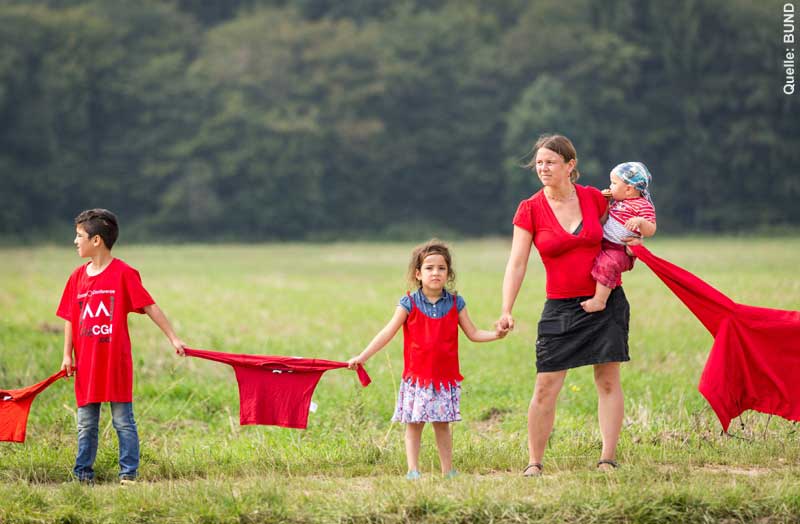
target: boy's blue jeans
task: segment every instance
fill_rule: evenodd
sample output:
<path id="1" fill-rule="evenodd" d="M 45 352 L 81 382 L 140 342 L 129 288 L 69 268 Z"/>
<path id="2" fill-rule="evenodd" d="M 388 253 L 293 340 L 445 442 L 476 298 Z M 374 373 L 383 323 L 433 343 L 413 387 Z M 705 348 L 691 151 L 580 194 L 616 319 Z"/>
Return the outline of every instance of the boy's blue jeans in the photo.
<path id="1" fill-rule="evenodd" d="M 120 403 L 111 401 L 112 422 L 118 436 L 119 444 L 119 453 L 120 477 L 136 478 L 139 462 L 139 439 L 133 412 L 133 402 Z M 95 461 L 98 447 L 98 431 L 101 403 L 91 403 L 78 408 L 77 414 L 78 430 L 78 450 L 73 473 L 80 480 L 92 480 L 94 476 L 93 465 Z"/>

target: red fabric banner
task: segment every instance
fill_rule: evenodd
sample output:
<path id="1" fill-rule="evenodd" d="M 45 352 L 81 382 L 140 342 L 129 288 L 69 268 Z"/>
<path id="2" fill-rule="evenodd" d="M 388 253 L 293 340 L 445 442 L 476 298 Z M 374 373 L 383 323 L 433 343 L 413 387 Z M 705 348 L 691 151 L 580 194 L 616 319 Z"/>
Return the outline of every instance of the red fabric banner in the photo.
<path id="1" fill-rule="evenodd" d="M 714 339 L 698 388 L 714 410 L 726 432 L 732 419 L 749 409 L 780 416 L 789 420 L 800 421 L 800 311 L 779 310 L 739 304 L 687 271 L 654 255 L 642 245 L 631 247 L 636 256 L 652 270 L 694 314 L 712 335 Z"/>

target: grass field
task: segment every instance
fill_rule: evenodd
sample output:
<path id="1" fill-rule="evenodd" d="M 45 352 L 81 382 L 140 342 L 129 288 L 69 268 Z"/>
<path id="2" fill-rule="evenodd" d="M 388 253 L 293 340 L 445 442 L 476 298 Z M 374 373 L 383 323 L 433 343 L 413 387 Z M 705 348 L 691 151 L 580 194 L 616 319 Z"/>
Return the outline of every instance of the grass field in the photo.
<path id="1" fill-rule="evenodd" d="M 440 478 L 432 430 L 423 433 L 422 482 L 406 482 L 402 426 L 389 422 L 402 369 L 402 335 L 366 364 L 374 384 L 362 389 L 350 370 L 326 372 L 313 396 L 320 409 L 310 415 L 308 431 L 238 424 L 238 392 L 231 367 L 207 361 L 176 357 L 166 339 L 146 317 L 130 315 L 135 371 L 135 410 L 142 446 L 141 483 L 127 488 L 117 486 L 117 444 L 107 408 L 103 410 L 95 487 L 68 482 L 76 448 L 75 405 L 71 382 L 59 381 L 39 396 L 32 407 L 26 444 L 0 443 L 0 523 L 33 522 L 565 522 L 800 522 L 800 439 L 797 424 L 751 411 L 732 423 L 730 436 L 721 436 L 719 423 L 696 388 L 712 338 L 692 315 L 642 263 L 625 277 L 625 289 L 632 307 L 631 361 L 622 367 L 626 414 L 619 450 L 622 469 L 608 475 L 594 471 L 600 445 L 591 368 L 570 371 L 559 400 L 556 425 L 546 456 L 546 476 L 536 480 L 519 478 L 526 461 L 526 410 L 534 382 L 534 332 L 544 297 L 544 270 L 534 257 L 515 311 L 518 327 L 506 340 L 480 345 L 461 339 L 464 421 L 454 425 L 454 463 L 462 475 L 446 482 Z M 404 272 L 412 244 L 395 244 L 119 246 L 113 253 L 139 269 L 144 283 L 189 346 L 231 352 L 306 356 L 342 360 L 355 355 L 387 321 L 404 289 Z M 0 250 L 0 388 L 15 388 L 35 383 L 60 368 L 63 324 L 53 315 L 69 272 L 81 262 L 69 246 Z M 647 245 L 653 252 L 697 274 L 738 302 L 783 309 L 800 309 L 800 238 L 764 239 L 656 239 Z M 456 241 L 452 244 L 458 287 L 477 326 L 488 328 L 499 314 L 501 281 L 509 246 L 507 241 Z"/>

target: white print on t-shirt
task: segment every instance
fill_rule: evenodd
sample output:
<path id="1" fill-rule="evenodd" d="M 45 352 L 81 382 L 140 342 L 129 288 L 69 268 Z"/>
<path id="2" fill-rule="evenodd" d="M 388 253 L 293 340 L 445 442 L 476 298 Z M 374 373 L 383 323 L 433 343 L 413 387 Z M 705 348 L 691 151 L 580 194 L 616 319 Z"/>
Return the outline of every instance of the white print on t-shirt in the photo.
<path id="1" fill-rule="evenodd" d="M 99 317 L 101 314 L 108 317 L 112 317 L 109 311 L 101 300 L 98 305 L 96 310 L 93 314 L 91 307 L 88 302 L 81 317 L 82 320 L 87 317 L 92 318 Z"/>
<path id="2" fill-rule="evenodd" d="M 83 293 L 77 294 L 77 299 L 79 300 L 86 297 L 90 297 L 94 295 L 103 294 L 111 294 L 111 295 L 115 294 L 115 290 L 89 290 Z"/>
<path id="3" fill-rule="evenodd" d="M 79 307 L 82 309 L 80 319 L 80 336 L 89 336 L 112 335 L 112 326 L 115 290 L 90 290 L 85 293 L 79 294 L 78 299 Z M 92 325 L 84 325 L 87 319 L 95 319 L 96 324 Z M 109 306 L 104 301 L 102 295 L 110 295 L 109 300 Z M 88 300 L 95 295 L 99 295 L 97 301 Z M 99 323 L 104 321 L 99 317 L 107 317 L 107 323 Z M 84 304 L 82 298 L 87 299 Z M 89 302 L 95 302 L 94 306 Z"/>

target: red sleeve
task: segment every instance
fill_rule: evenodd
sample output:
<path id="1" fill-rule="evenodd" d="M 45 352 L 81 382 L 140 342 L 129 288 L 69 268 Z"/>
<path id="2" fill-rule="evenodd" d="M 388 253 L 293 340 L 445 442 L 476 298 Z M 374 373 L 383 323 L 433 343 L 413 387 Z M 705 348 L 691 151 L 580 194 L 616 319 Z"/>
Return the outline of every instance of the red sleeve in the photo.
<path id="1" fill-rule="evenodd" d="M 642 203 L 641 207 L 639 211 L 639 215 L 646 220 L 650 221 L 651 223 L 656 224 L 656 215 L 654 206 L 648 201 L 645 198 Z"/>
<path id="2" fill-rule="evenodd" d="M 532 204 L 531 199 L 521 201 L 513 218 L 513 224 L 533 234 L 534 234 L 535 225 L 533 220 L 533 216 L 531 208 Z"/>
<path id="3" fill-rule="evenodd" d="M 127 299 L 127 310 L 130 312 L 135 312 L 140 314 L 144 313 L 144 307 L 155 303 L 151 296 L 143 286 L 139 272 L 134 269 L 129 267 L 123 274 L 123 283 Z"/>
<path id="4" fill-rule="evenodd" d="M 58 307 L 56 313 L 57 316 L 67 321 L 72 321 L 71 311 L 72 313 L 72 301 L 75 299 L 74 284 L 75 273 L 73 273 L 69 278 L 62 293 L 62 296 Z"/>

